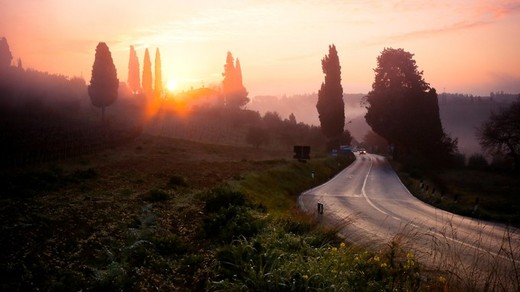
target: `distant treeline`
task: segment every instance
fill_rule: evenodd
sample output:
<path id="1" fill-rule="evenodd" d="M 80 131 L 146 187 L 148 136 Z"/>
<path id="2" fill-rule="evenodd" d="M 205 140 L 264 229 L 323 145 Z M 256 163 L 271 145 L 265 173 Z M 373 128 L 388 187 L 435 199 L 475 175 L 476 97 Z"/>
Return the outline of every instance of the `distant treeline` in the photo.
<path id="1" fill-rule="evenodd" d="M 139 124 L 121 126 L 117 124 L 107 128 L 106 125 L 101 125 L 89 101 L 85 81 L 77 77 L 73 78 L 10 66 L 0 71 L 0 138 L 2 142 L 0 149 L 0 167 L 9 167 L 41 163 L 88 153 L 123 143 L 138 134 Z"/>

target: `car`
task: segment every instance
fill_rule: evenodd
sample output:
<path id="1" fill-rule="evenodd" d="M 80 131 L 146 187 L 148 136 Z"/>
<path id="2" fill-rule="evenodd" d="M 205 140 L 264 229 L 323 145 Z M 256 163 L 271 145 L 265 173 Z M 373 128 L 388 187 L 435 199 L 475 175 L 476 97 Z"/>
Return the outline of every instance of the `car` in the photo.
<path id="1" fill-rule="evenodd" d="M 359 152 L 359 154 L 366 154 L 367 153 L 365 149 L 360 149 Z"/>

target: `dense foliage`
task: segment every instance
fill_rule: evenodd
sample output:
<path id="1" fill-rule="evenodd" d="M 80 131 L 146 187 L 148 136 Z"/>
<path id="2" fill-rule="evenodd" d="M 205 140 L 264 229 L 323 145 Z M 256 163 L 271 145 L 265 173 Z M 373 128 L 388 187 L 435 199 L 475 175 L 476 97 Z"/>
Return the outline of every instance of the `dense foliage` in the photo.
<path id="1" fill-rule="evenodd" d="M 90 83 L 88 87 L 88 93 L 91 99 L 93 105 L 102 109 L 102 120 L 104 120 L 105 107 L 112 105 L 116 101 L 118 94 L 119 81 L 117 77 L 117 72 L 108 47 L 104 42 L 100 42 L 96 49 L 95 59 L 92 70 L 92 75 Z"/>
<path id="2" fill-rule="evenodd" d="M 514 166 L 518 171 L 520 163 L 520 97 L 507 108 L 502 110 L 498 113 L 493 113 L 489 119 L 481 125 L 481 127 L 478 131 L 479 140 L 482 147 L 493 155 L 502 154 L 510 158 L 514 162 Z"/>
<path id="3" fill-rule="evenodd" d="M 316 107 L 318 111 L 321 128 L 324 134 L 329 140 L 329 148 L 336 148 L 339 144 L 340 137 L 343 133 L 345 124 L 345 119 L 343 95 L 343 89 L 341 83 L 341 68 L 336 48 L 334 45 L 329 45 L 329 53 L 322 60 L 322 69 L 325 76 L 325 80 L 322 84 L 318 94 L 318 101 Z"/>
<path id="4" fill-rule="evenodd" d="M 436 160 L 445 158 L 455 150 L 456 142 L 446 135 L 441 124 L 436 90 L 426 83 L 422 76 L 423 72 L 419 71 L 412 54 L 402 49 L 385 48 L 377 60 L 377 67 L 375 71 L 375 79 L 371 90 L 366 97 L 367 107 L 366 120 L 374 132 L 386 139 L 389 143 L 395 147 L 395 153 L 397 157 L 404 154 L 417 153 L 423 156 Z"/>

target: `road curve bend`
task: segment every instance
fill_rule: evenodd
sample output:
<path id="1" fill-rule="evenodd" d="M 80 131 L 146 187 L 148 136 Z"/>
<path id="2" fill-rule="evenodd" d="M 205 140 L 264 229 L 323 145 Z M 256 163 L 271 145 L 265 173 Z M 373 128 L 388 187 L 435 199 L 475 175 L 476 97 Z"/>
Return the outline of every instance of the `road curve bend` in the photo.
<path id="1" fill-rule="evenodd" d="M 516 228 L 457 215 L 433 207 L 419 200 L 410 194 L 388 162 L 385 157 L 373 154 L 356 155 L 356 161 L 329 181 L 300 195 L 298 201 L 301 209 L 308 213 L 315 214 L 322 223 L 335 228 L 340 236 L 351 242 L 377 249 L 385 248 L 392 241 L 398 242 L 403 248 L 415 252 L 417 259 L 430 268 L 454 273 L 460 278 L 485 284 L 504 285 L 505 290 L 509 290 L 507 285 L 516 281 L 517 286 L 520 266 L 520 231 Z M 323 215 L 317 212 L 318 203 L 323 204 Z"/>

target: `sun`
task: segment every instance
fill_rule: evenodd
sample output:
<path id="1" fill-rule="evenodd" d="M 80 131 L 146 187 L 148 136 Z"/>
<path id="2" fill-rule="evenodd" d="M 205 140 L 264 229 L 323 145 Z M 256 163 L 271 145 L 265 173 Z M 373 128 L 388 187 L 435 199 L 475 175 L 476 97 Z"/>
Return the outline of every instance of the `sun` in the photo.
<path id="1" fill-rule="evenodd" d="M 173 80 L 169 80 L 167 83 L 167 87 L 168 91 L 174 91 L 176 89 L 177 85 L 177 81 Z"/>

